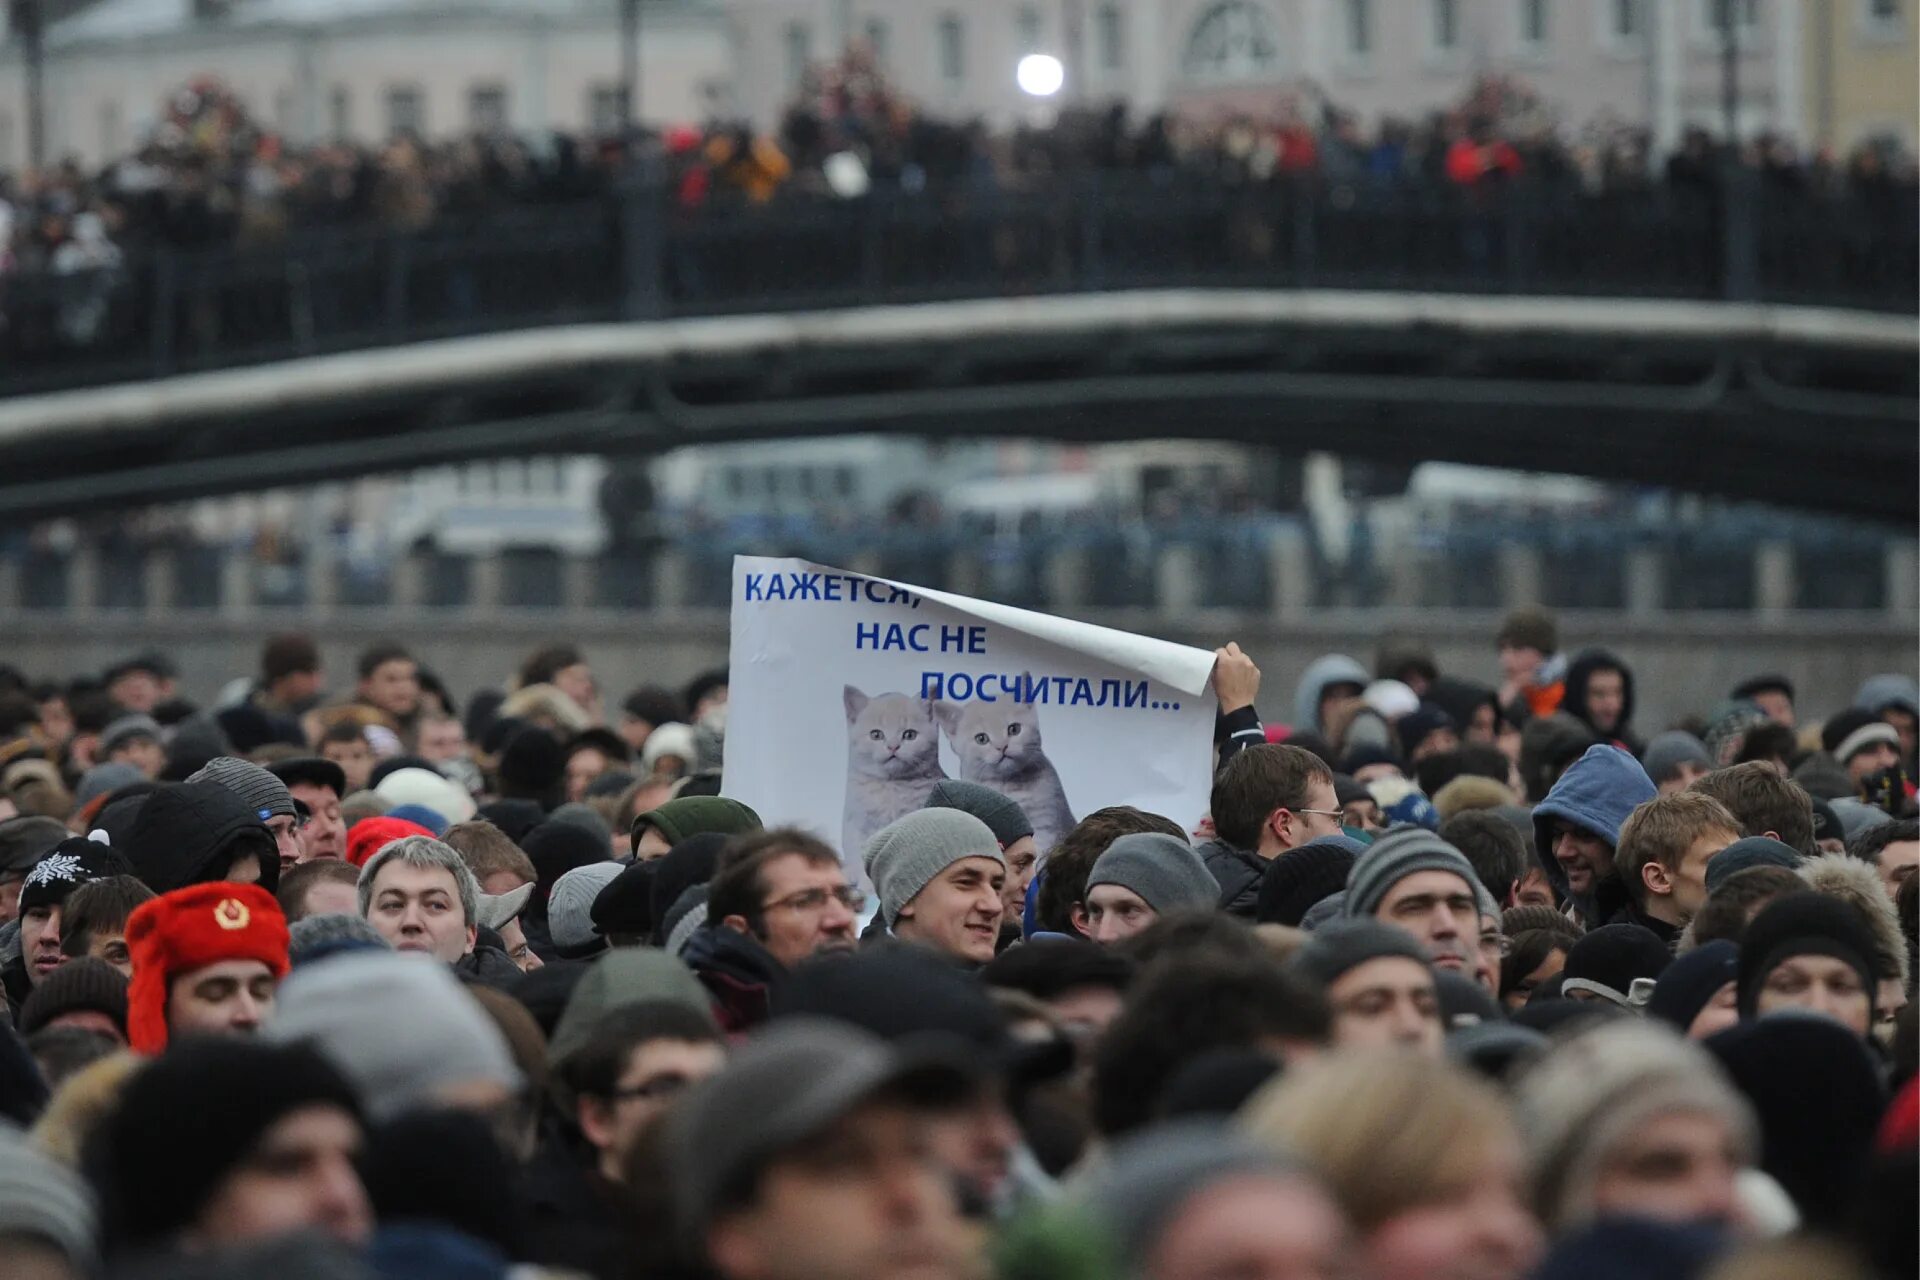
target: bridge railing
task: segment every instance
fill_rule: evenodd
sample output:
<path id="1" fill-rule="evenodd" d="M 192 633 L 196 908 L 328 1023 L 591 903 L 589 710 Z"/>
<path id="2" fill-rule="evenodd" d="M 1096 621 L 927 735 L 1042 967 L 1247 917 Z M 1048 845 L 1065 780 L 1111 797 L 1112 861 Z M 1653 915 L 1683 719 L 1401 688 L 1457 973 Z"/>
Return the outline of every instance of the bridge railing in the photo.
<path id="1" fill-rule="evenodd" d="M 1421 188 L 1403 190 L 1276 184 L 1225 186 L 1185 177 L 1163 186 L 1142 178 L 1076 177 L 1042 191 L 989 190 L 835 201 L 793 195 L 763 206 L 676 207 L 658 187 L 637 184 L 582 203 L 515 208 L 413 234 L 303 229 L 272 245 L 138 252 L 112 270 L 0 277 L 0 395 L 169 375 L 430 339 L 555 324 L 1149 287 L 1329 288 L 1780 301 L 1913 312 L 1920 251 L 1911 191 L 1877 202 L 1807 198 L 1773 203 L 1735 188 L 1727 200 L 1671 188 L 1598 196 L 1519 189 L 1489 197 Z"/>

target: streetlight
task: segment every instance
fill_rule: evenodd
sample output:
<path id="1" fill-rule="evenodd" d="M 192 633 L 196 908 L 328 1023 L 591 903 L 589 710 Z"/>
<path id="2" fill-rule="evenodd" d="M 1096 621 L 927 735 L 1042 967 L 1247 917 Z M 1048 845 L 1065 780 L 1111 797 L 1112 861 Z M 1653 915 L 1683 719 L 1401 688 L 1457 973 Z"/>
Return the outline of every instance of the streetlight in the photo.
<path id="1" fill-rule="evenodd" d="M 1016 67 L 1016 81 L 1020 89 L 1031 97 L 1045 99 L 1058 94 L 1064 85 L 1065 69 L 1060 59 L 1052 55 L 1035 53 L 1022 57 Z"/>

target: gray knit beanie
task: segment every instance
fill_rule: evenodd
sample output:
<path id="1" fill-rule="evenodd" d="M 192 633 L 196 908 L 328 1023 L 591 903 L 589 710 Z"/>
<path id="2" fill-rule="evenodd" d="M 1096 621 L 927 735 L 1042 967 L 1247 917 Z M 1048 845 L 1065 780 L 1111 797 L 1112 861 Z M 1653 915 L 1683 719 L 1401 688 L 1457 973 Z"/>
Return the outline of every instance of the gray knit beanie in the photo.
<path id="1" fill-rule="evenodd" d="M 1704 743 L 1690 733 L 1676 730 L 1659 734 L 1648 743 L 1642 758 L 1643 767 L 1651 780 L 1658 785 L 1674 778 L 1682 764 L 1691 763 L 1704 770 L 1712 770 L 1713 762 Z"/>
<path id="2" fill-rule="evenodd" d="M 1199 856 L 1186 841 L 1161 832 L 1142 832 L 1120 836 L 1098 857 L 1086 882 L 1086 890 L 1112 883 L 1135 893 L 1159 914 L 1183 908 L 1211 908 L 1218 905 L 1222 889 Z"/>
<path id="3" fill-rule="evenodd" d="M 1342 889 L 1322 899 L 1309 908 L 1301 919 L 1300 928 L 1310 934 L 1345 917 L 1346 890 Z"/>
<path id="4" fill-rule="evenodd" d="M 578 952 L 602 941 L 591 919 L 592 906 L 599 895 L 626 867 L 618 862 L 606 861 L 573 868 L 554 881 L 548 904 L 548 919 L 551 942 L 563 953 Z"/>
<path id="5" fill-rule="evenodd" d="M 1333 920 L 1309 935 L 1305 944 L 1289 959 L 1288 968 L 1324 988 L 1355 967 L 1374 959 L 1392 956 L 1409 958 L 1425 966 L 1431 962 L 1427 948 L 1410 933 L 1394 925 L 1371 919 Z"/>
<path id="6" fill-rule="evenodd" d="M 958 779 L 948 779 L 937 784 L 930 793 L 925 808 L 950 808 L 971 814 L 985 823 L 993 832 L 1003 849 L 1034 833 L 1032 824 L 1019 804 L 1001 793 L 983 785 Z"/>
<path id="7" fill-rule="evenodd" d="M 187 778 L 187 782 L 212 782 L 239 796 L 263 822 L 274 816 L 297 816 L 289 789 L 282 781 L 264 768 L 241 759 L 223 756 L 213 759 L 201 769 Z"/>
<path id="8" fill-rule="evenodd" d="M 1478 878 L 1468 860 L 1457 848 L 1424 829 L 1410 827 L 1385 834 L 1366 849 L 1356 861 L 1347 881 L 1346 914 L 1350 917 L 1372 916 L 1395 884 L 1409 876 L 1424 871 L 1444 871 L 1458 875 L 1478 901 Z"/>
<path id="9" fill-rule="evenodd" d="M 17 1236 L 51 1245 L 78 1274 L 91 1274 L 94 1261 L 97 1220 L 93 1191 L 77 1174 L 31 1145 L 24 1134 L 0 1124 L 0 1237 Z"/>
<path id="10" fill-rule="evenodd" d="M 953 863 L 968 857 L 985 857 L 1005 865 L 1004 856 L 992 830 L 978 818 L 957 809 L 923 809 L 906 815 L 869 838 L 863 850 L 863 863 L 879 897 L 882 919 L 890 928 L 900 912 L 926 885 Z"/>

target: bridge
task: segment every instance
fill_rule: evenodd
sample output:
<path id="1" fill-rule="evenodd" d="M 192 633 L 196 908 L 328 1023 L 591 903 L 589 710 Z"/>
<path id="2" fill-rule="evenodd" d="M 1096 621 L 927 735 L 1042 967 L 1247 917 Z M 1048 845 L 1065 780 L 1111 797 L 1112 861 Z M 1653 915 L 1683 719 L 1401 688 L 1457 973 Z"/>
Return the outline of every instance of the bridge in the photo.
<path id="1" fill-rule="evenodd" d="M 1048 196 L 881 200 L 680 216 L 651 193 L 518 214 L 478 231 L 303 242 L 273 254 L 155 255 L 96 285 L 108 311 L 95 344 L 12 353 L 0 379 L 0 520 L 309 483 L 483 457 L 567 452 L 644 453 L 687 444 L 868 432 L 1093 440 L 1204 438 L 1406 461 L 1441 460 L 1546 470 L 1863 516 L 1909 527 L 1919 517 L 1914 223 L 1843 210 L 1771 212 L 1762 201 L 1510 199 L 1492 208 L 1409 199 L 1347 201 L 1286 188 L 1168 193 L 1073 183 Z M 38 279 L 10 288 L 6 306 L 58 314 L 76 282 Z"/>

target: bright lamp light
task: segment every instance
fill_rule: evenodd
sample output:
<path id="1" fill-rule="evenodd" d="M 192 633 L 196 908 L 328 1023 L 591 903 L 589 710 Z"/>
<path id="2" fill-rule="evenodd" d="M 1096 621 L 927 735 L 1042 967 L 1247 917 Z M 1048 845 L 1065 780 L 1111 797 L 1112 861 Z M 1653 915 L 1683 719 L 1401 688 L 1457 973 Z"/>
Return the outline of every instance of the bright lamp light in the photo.
<path id="1" fill-rule="evenodd" d="M 1051 97 L 1060 91 L 1064 83 L 1064 66 L 1058 58 L 1047 54 L 1030 54 L 1020 59 L 1016 69 L 1016 80 L 1021 90 L 1030 96 L 1042 98 Z"/>

